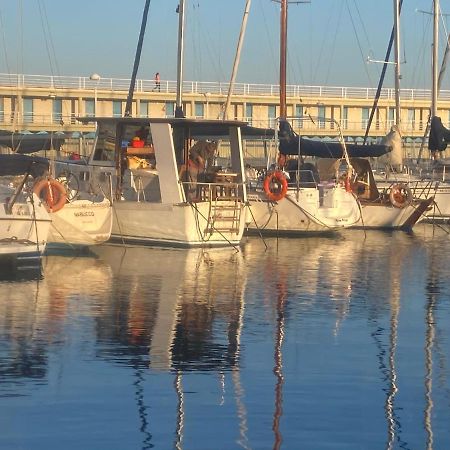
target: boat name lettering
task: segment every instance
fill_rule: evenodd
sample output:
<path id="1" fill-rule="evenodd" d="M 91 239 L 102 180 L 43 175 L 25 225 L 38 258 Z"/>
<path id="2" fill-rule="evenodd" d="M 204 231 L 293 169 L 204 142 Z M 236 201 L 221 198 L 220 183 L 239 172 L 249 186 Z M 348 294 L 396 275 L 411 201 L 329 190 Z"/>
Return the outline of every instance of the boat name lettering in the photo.
<path id="1" fill-rule="evenodd" d="M 95 215 L 93 211 L 84 211 L 82 212 L 75 212 L 74 215 L 76 217 L 84 217 L 88 216 L 93 217 Z"/>

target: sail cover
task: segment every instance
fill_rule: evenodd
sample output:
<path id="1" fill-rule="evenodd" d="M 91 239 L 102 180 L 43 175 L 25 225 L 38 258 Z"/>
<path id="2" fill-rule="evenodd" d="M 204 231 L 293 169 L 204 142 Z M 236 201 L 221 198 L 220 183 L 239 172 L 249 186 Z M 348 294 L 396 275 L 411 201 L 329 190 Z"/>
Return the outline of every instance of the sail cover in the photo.
<path id="1" fill-rule="evenodd" d="M 17 154 L 0 154 L 0 176 L 12 176 L 23 175 L 28 173 L 35 178 L 45 175 L 47 173 L 49 166 L 49 162 L 46 158 Z"/>
<path id="2" fill-rule="evenodd" d="M 282 155 L 293 155 L 312 156 L 326 158 L 343 158 L 343 146 L 339 141 L 331 142 L 317 141 L 300 136 L 294 132 L 290 124 L 285 121 L 280 122 L 279 143 L 279 150 Z M 392 146 L 387 144 L 368 144 L 364 145 L 350 144 L 346 144 L 347 151 L 350 157 L 376 157 L 381 156 L 392 151 Z"/>
<path id="3" fill-rule="evenodd" d="M 450 131 L 443 125 L 440 117 L 436 116 L 431 118 L 430 135 L 429 133 L 428 149 L 431 151 L 444 151 L 450 141 Z"/>
<path id="4" fill-rule="evenodd" d="M 63 135 L 47 133 L 28 133 L 12 132 L 5 130 L 0 130 L 0 146 L 8 147 L 16 153 L 28 154 L 40 151 L 55 149 L 56 150 L 60 150 L 61 146 L 64 142 L 64 133 Z"/>

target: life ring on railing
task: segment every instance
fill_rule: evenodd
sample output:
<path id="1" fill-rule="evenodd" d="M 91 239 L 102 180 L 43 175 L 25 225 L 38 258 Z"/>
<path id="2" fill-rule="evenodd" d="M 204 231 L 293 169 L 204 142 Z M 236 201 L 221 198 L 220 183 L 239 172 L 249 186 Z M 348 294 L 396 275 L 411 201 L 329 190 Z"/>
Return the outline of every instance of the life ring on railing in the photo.
<path id="1" fill-rule="evenodd" d="M 412 202 L 412 193 L 410 189 L 407 185 L 403 184 L 396 184 L 391 187 L 390 191 L 389 196 L 390 201 L 394 207 L 403 208 Z"/>
<path id="2" fill-rule="evenodd" d="M 49 212 L 56 212 L 62 209 L 66 203 L 68 198 L 66 189 L 63 184 L 56 180 L 51 178 L 43 179 L 35 184 L 33 191 L 43 202 Z"/>
<path id="3" fill-rule="evenodd" d="M 287 192 L 288 185 L 287 180 L 284 174 L 280 171 L 275 171 L 268 174 L 265 179 L 263 185 L 264 190 L 269 200 L 274 201 L 278 201 L 284 198 Z"/>

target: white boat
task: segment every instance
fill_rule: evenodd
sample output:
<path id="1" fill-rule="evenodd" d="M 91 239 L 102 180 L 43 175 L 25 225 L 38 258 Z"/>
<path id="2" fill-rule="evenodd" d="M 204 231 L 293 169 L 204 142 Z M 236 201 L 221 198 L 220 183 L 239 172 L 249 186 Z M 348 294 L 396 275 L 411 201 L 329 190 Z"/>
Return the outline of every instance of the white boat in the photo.
<path id="1" fill-rule="evenodd" d="M 34 266 L 39 266 L 41 256 L 45 250 L 47 243 L 47 237 L 51 221 L 49 214 L 36 195 L 28 187 L 28 178 L 40 176 L 48 170 L 48 163 L 45 159 L 20 155 L 0 155 L 0 175 L 2 179 L 0 186 L 0 198 L 3 206 L 0 210 L 0 261 L 7 263 L 11 262 L 21 267 Z"/>
<path id="2" fill-rule="evenodd" d="M 329 177 L 319 173 L 315 166 L 302 164 L 303 151 L 298 145 L 292 154 L 297 157 L 289 161 L 285 160 L 287 153 L 283 153 L 281 148 L 286 140 L 287 129 L 292 130 L 291 126 L 287 121 L 286 76 L 287 36 L 287 12 L 288 4 L 287 0 L 282 0 L 280 16 L 280 112 L 278 136 L 278 141 L 280 153 L 276 163 L 263 174 L 263 179 L 257 179 L 250 180 L 248 217 L 247 222 L 247 229 L 249 233 L 259 233 L 283 235 L 291 235 L 330 232 L 355 224 L 360 219 L 360 212 L 358 203 L 354 196 L 338 183 L 332 179 L 333 174 Z M 346 151 L 344 145 L 341 149 L 341 157 L 346 158 Z M 295 168 L 288 168 L 287 163 L 295 164 Z M 289 170 L 292 176 L 286 176 Z"/>
<path id="3" fill-rule="evenodd" d="M 249 178 L 247 228 L 249 234 L 257 233 L 283 235 L 293 235 L 330 232 L 356 224 L 360 218 L 360 209 L 357 201 L 353 195 L 346 191 L 345 187 L 326 177 L 313 163 L 307 163 L 291 171 L 284 171 L 278 170 L 270 171 L 262 177 Z"/>
<path id="4" fill-rule="evenodd" d="M 56 179 L 45 177 L 38 181 L 34 187 L 35 192 L 47 208 L 52 220 L 48 235 L 48 248 L 69 247 L 82 247 L 100 244 L 108 241 L 111 235 L 112 223 L 112 210 L 110 200 L 102 193 L 91 193 L 92 189 L 88 190 L 81 190 L 77 178 L 70 176 L 63 170 Z"/>
<path id="5" fill-rule="evenodd" d="M 212 246 L 239 245 L 243 234 L 245 222 L 246 191 L 244 182 L 241 132 L 247 128 L 245 122 L 210 120 L 194 120 L 182 118 L 150 119 L 125 117 L 121 118 L 81 118 L 83 122 L 95 121 L 97 125 L 97 135 L 93 151 L 86 165 L 72 164 L 68 170 L 78 179 L 81 191 L 92 189 L 99 194 L 110 190 L 109 183 L 112 179 L 113 193 L 113 223 L 111 239 L 138 244 L 152 244 L 176 246 Z M 228 161 L 224 167 L 215 166 L 214 161 L 219 151 Z M 137 135 L 141 136 L 136 144 Z"/>

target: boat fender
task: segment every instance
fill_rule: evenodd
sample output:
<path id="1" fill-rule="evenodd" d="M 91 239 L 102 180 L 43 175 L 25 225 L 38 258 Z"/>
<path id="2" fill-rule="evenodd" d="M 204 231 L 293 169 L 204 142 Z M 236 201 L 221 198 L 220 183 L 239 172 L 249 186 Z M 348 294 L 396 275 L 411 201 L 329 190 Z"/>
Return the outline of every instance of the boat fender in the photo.
<path id="1" fill-rule="evenodd" d="M 412 193 L 409 187 L 405 184 L 394 184 L 391 188 L 389 195 L 389 199 L 393 206 L 399 208 L 403 208 L 412 202 Z"/>
<path id="2" fill-rule="evenodd" d="M 263 185 L 264 190 L 266 195 L 270 201 L 277 201 L 281 200 L 286 196 L 288 185 L 287 180 L 284 174 L 280 171 L 275 171 L 268 174 L 265 179 Z"/>
<path id="3" fill-rule="evenodd" d="M 33 191 L 43 202 L 48 212 L 57 212 L 63 208 L 67 201 L 67 192 L 63 184 L 56 180 L 51 178 L 47 178 L 39 181 L 34 185 Z"/>

